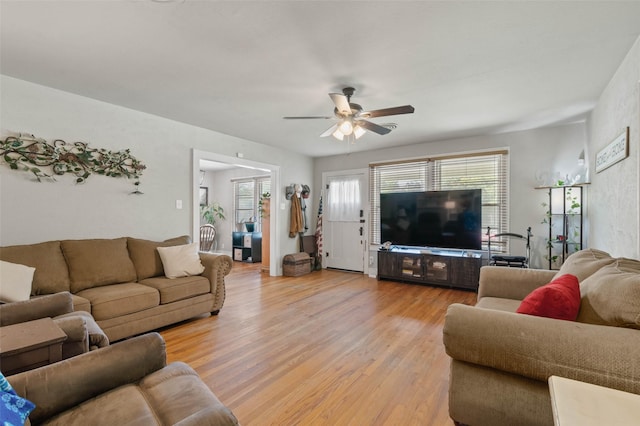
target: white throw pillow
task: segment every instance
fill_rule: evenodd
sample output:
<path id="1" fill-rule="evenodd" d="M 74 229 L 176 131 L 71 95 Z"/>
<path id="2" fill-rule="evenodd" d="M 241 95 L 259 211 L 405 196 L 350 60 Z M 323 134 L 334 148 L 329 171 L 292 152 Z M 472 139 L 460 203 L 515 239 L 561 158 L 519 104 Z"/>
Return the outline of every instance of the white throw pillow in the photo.
<path id="1" fill-rule="evenodd" d="M 14 302 L 28 300 L 30 296 L 34 272 L 35 268 L 19 264 L 12 263 L 4 261 L 0 261 L 0 300 L 7 302 Z"/>
<path id="2" fill-rule="evenodd" d="M 163 266 L 166 278 L 175 278 L 201 274 L 205 269 L 200 260 L 198 252 L 199 243 L 194 243 L 185 245 L 165 247 L 157 247 Z"/>

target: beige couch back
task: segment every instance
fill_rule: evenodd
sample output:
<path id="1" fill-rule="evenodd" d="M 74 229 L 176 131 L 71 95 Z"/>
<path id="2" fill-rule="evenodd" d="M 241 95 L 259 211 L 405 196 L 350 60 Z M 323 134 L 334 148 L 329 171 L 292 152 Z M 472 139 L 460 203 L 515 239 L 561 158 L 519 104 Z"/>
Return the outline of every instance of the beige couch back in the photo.
<path id="1" fill-rule="evenodd" d="M 0 260 L 34 267 L 35 271 L 32 286 L 31 295 L 49 294 L 64 291 L 70 291 L 70 280 L 67 265 L 61 249 L 59 240 L 35 244 L 0 247 Z"/>
<path id="2" fill-rule="evenodd" d="M 69 269 L 70 284 L 71 292 L 75 293 L 88 288 L 118 283 L 136 282 L 136 272 L 127 249 L 127 237 L 113 239 L 102 239 L 68 240 L 61 241 L 61 247 Z"/>
<path id="3" fill-rule="evenodd" d="M 156 247 L 163 247 L 187 244 L 192 241 L 189 236 L 182 236 L 159 242 L 125 237 L 113 239 L 92 239 L 53 241 L 34 244 L 0 247 L 0 260 L 35 267 L 31 295 L 50 294 L 65 291 L 75 293 L 88 288 L 118 283 L 134 282 L 147 278 L 164 275 L 162 264 Z"/>

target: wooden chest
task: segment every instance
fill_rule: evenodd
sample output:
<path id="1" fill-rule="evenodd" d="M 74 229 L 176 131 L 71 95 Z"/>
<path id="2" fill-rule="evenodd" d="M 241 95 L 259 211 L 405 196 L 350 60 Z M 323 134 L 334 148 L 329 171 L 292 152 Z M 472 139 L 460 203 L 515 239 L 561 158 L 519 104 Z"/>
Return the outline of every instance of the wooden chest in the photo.
<path id="1" fill-rule="evenodd" d="M 312 259 L 309 254 L 304 252 L 299 253 L 284 255 L 283 262 L 283 274 L 286 276 L 299 276 L 307 274 L 311 272 L 311 267 Z"/>

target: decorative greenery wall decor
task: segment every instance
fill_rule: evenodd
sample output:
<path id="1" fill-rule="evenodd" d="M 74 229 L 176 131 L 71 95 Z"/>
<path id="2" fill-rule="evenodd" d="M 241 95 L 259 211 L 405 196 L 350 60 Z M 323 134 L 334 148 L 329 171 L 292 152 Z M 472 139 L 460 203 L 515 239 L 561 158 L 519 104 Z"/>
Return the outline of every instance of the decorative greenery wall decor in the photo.
<path id="1" fill-rule="evenodd" d="M 68 173 L 74 175 L 77 183 L 84 183 L 89 176 L 93 173 L 110 177 L 123 177 L 135 179 L 134 185 L 136 189 L 132 194 L 143 194 L 138 189 L 142 172 L 146 167 L 143 163 L 132 156 L 129 149 L 114 151 L 101 148 L 90 148 L 87 143 L 81 142 L 68 143 L 62 140 L 57 139 L 50 143 L 40 138 L 36 138 L 32 135 L 20 134 L 16 136 L 9 136 L 0 142 L 0 156 L 11 169 L 27 171 L 33 174 L 38 182 L 47 179 L 55 181 L 54 175 L 63 175 Z"/>

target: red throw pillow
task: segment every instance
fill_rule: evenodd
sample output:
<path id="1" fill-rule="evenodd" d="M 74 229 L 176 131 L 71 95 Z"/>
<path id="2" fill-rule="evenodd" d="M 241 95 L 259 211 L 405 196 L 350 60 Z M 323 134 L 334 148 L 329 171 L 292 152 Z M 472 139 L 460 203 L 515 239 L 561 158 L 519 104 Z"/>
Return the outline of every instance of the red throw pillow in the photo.
<path id="1" fill-rule="evenodd" d="M 553 280 L 549 283 L 531 292 L 521 303 L 516 312 L 525 314 L 545 317 L 557 319 L 574 321 L 577 317 L 580 306 L 580 289 L 578 280 L 575 275 L 565 274 Z"/>

